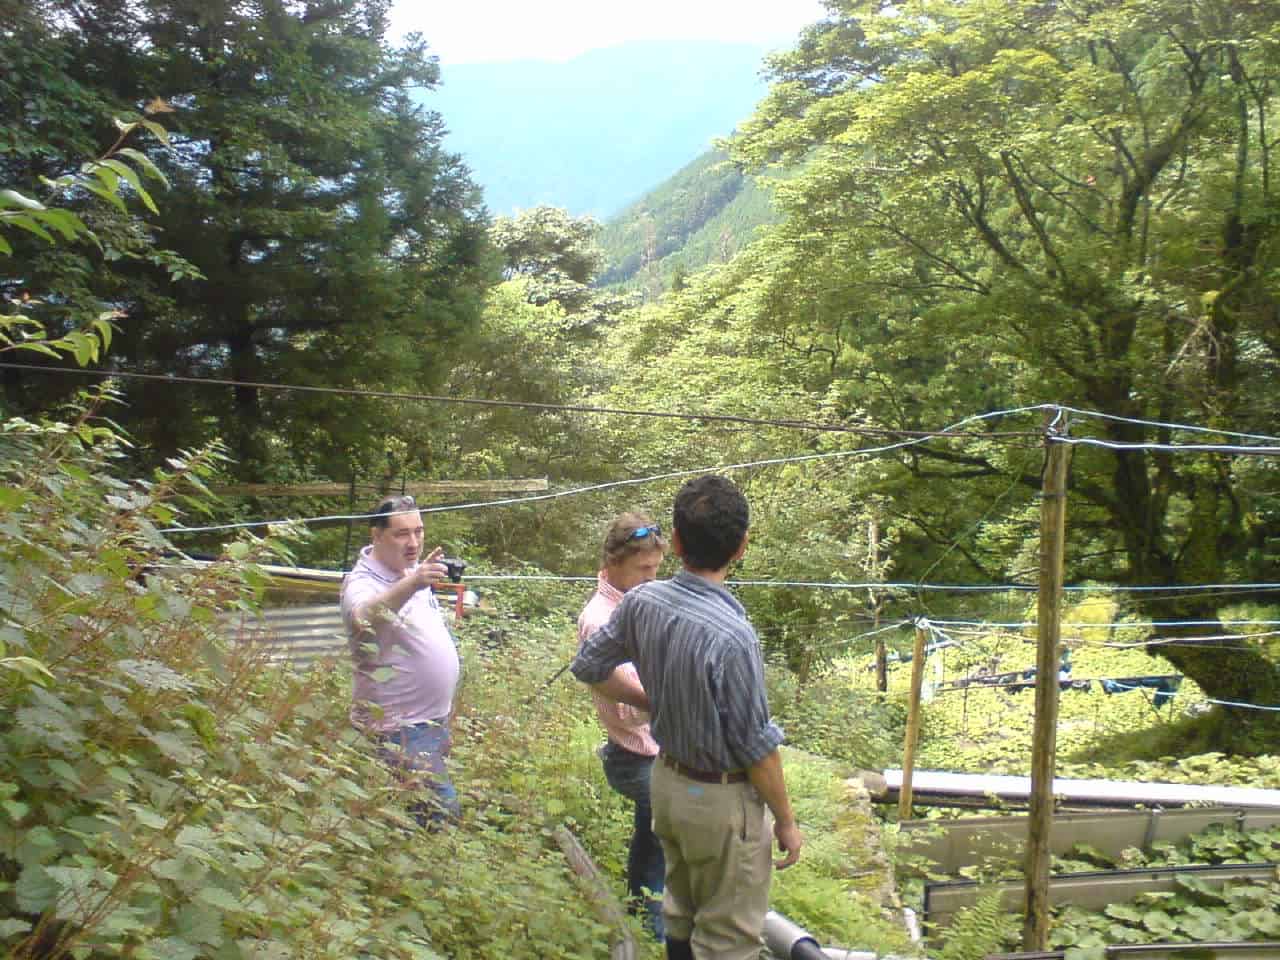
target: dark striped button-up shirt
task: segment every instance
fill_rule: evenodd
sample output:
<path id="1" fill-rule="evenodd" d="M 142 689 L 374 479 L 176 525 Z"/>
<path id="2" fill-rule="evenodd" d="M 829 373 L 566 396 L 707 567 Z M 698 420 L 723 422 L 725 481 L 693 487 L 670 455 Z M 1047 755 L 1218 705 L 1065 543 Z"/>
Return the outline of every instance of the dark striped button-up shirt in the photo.
<path id="1" fill-rule="evenodd" d="M 723 587 L 683 570 L 670 580 L 647 583 L 629 590 L 608 623 L 589 637 L 570 666 L 575 677 L 586 683 L 603 682 L 619 664 L 632 660 L 650 701 L 651 734 L 666 754 L 689 767 L 708 772 L 736 771 L 752 765 L 770 754 L 784 739 L 782 730 L 770 719 L 758 640 L 741 604 Z"/>

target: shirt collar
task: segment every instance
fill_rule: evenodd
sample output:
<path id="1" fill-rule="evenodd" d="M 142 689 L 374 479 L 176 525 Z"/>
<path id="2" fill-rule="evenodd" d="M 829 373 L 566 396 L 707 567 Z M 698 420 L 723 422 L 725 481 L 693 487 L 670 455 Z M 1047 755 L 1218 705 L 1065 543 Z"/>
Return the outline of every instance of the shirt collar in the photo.
<path id="1" fill-rule="evenodd" d="M 608 581 L 604 569 L 598 572 L 598 582 L 597 591 L 601 596 L 615 604 L 620 603 L 623 598 L 623 593 Z"/>
<path id="2" fill-rule="evenodd" d="M 370 544 L 363 547 L 360 551 L 357 567 L 363 566 L 377 578 L 388 583 L 394 583 L 402 579 L 403 574 L 397 573 L 391 570 L 378 560 L 373 553 L 373 546 Z"/>
<path id="3" fill-rule="evenodd" d="M 724 585 L 716 583 L 682 568 L 675 575 L 672 580 L 695 592 L 714 596 L 722 600 L 735 612 L 740 616 L 746 618 L 746 609 Z"/>

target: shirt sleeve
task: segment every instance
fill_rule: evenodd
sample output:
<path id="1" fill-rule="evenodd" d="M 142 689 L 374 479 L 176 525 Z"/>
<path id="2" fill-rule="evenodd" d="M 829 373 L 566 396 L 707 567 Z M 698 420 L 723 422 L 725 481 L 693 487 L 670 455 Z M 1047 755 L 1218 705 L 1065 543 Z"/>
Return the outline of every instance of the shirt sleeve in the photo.
<path id="1" fill-rule="evenodd" d="M 765 691 L 762 662 L 753 637 L 728 649 L 722 662 L 716 689 L 717 706 L 726 748 L 737 764 L 744 768 L 753 765 L 774 751 L 784 741 L 784 733 L 771 719 Z"/>
<path id="2" fill-rule="evenodd" d="M 370 577 L 353 573 L 347 575 L 343 582 L 340 599 L 340 607 L 344 622 L 349 632 L 354 632 L 356 627 L 355 614 L 359 607 L 366 604 L 376 596 L 379 591 L 377 583 Z"/>
<path id="3" fill-rule="evenodd" d="M 570 670 L 577 680 L 590 684 L 602 682 L 609 677 L 617 666 L 632 659 L 627 650 L 625 640 L 631 605 L 625 597 L 607 622 L 589 634 L 571 663 Z"/>

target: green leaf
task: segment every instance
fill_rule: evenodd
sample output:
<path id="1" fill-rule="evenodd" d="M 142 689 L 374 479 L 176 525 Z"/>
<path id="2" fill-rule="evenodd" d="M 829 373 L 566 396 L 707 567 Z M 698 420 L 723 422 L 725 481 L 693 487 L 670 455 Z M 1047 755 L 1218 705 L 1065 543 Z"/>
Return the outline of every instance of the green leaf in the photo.
<path id="1" fill-rule="evenodd" d="M 82 234 L 88 232 L 87 228 L 81 219 L 74 213 L 68 210 L 55 208 L 50 208 L 39 214 L 39 218 L 62 234 L 63 238 L 68 241 L 72 241 Z"/>
<path id="2" fill-rule="evenodd" d="M 0 190 L 0 207 L 16 208 L 35 211 L 47 209 L 39 202 L 11 189 Z"/>
<path id="3" fill-rule="evenodd" d="M 1251 923 L 1257 932 L 1264 935 L 1268 940 L 1280 936 L 1280 911 L 1273 909 L 1260 908 L 1240 915 L 1244 919 Z"/>
<path id="4" fill-rule="evenodd" d="M 159 181 L 167 188 L 170 184 L 163 172 L 157 168 L 148 156 L 143 152 L 131 147 L 122 147 L 117 153 L 133 160 L 148 176 Z"/>
<path id="5" fill-rule="evenodd" d="M 203 955 L 202 947 L 177 937 L 169 936 L 148 941 L 140 950 L 145 950 L 147 956 L 156 960 L 195 960 Z M 143 956 L 139 951 L 138 956 Z"/>
<path id="6" fill-rule="evenodd" d="M 1149 910 L 1142 915 L 1142 924 L 1156 936 L 1167 936 L 1176 933 L 1178 924 L 1168 913 L 1156 910 Z"/>
<path id="7" fill-rule="evenodd" d="M 1064 960 L 1104 960 L 1106 953 L 1106 948 L 1103 944 L 1094 946 L 1082 947 L 1068 947 L 1064 952 Z"/>
<path id="8" fill-rule="evenodd" d="M 25 656 L 0 658 L 0 668 L 18 673 L 31 682 L 44 687 L 48 686 L 56 679 L 53 673 L 41 662 L 33 658 Z"/>
<path id="9" fill-rule="evenodd" d="M 115 191 L 109 190 L 98 184 L 86 180 L 83 184 L 84 188 L 115 206 L 121 213 L 127 213 L 127 209 L 123 200 Z"/>
<path id="10" fill-rule="evenodd" d="M 51 244 L 55 242 L 54 237 L 35 221 L 33 217 L 26 215 L 11 215 L 4 218 L 3 222 L 27 231 L 45 240 Z"/>
<path id="11" fill-rule="evenodd" d="M 1110 917 L 1135 923 L 1142 923 L 1143 912 L 1128 904 L 1109 904 L 1104 910 L 1105 914 Z"/>
<path id="12" fill-rule="evenodd" d="M 178 910 L 175 922 L 176 931 L 185 939 L 208 946 L 217 947 L 224 941 L 222 911 L 213 906 L 196 901 L 192 901 L 184 905 Z"/>
<path id="13" fill-rule="evenodd" d="M 171 146 L 168 132 L 163 126 L 153 121 L 142 119 L 137 122 L 154 135 L 166 146 Z"/>
<path id="14" fill-rule="evenodd" d="M 61 889 L 42 864 L 30 864 L 23 869 L 14 885 L 14 893 L 18 909 L 25 913 L 40 914 L 53 907 Z"/>
<path id="15" fill-rule="evenodd" d="M 91 327 L 98 335 L 101 341 L 102 350 L 105 351 L 110 348 L 114 330 L 111 320 L 118 316 L 117 311 L 108 311 L 102 313 L 91 322 Z"/>
<path id="16" fill-rule="evenodd" d="M 28 921 L 13 917 L 7 917 L 5 918 L 0 918 L 0 939 L 5 939 L 29 932 L 32 928 L 32 923 Z"/>
<path id="17" fill-rule="evenodd" d="M 242 906 L 237 898 L 227 890 L 221 887 L 210 885 L 201 888 L 196 894 L 196 900 L 208 905 L 229 913 L 235 913 L 242 910 Z"/>

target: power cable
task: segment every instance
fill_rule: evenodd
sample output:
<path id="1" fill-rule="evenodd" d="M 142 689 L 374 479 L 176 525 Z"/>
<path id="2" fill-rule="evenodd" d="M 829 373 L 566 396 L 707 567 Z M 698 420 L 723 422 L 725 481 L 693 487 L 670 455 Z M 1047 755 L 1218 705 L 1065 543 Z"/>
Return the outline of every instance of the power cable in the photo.
<path id="1" fill-rule="evenodd" d="M 1082 416 L 1125 423 L 1191 432 L 1205 433 L 1249 439 L 1270 441 L 1280 444 L 1280 437 L 1268 435 L 1254 434 L 1169 422 L 1132 418 L 1071 407 L 1063 405 L 1062 409 Z"/>
<path id="2" fill-rule="evenodd" d="M 580 494 L 713 472 L 878 454 L 922 444 L 939 437 L 956 437 L 954 431 L 966 424 L 1022 412 L 1028 407 L 969 416 L 939 431 L 930 432 L 925 436 L 877 447 L 761 460 L 728 465 L 719 465 L 669 472 L 652 476 L 600 483 L 556 492 L 488 501 L 432 507 L 419 507 L 417 513 L 427 514 L 521 504 L 557 499 Z M 362 520 L 369 519 L 377 514 L 362 513 L 289 519 L 253 521 L 201 526 L 176 526 L 163 529 L 161 533 L 198 533 L 255 528 L 292 523 L 311 523 Z"/>
<path id="3" fill-rule="evenodd" d="M 1076 446 L 1090 446 L 1116 450 L 1147 450 L 1167 452 L 1214 452 L 1238 455 L 1280 455 L 1280 446 L 1244 446 L 1224 444 L 1172 444 L 1149 442 L 1135 443 L 1107 441 L 1095 438 L 1064 437 L 1056 436 L 1048 439 L 1052 442 Z"/>
<path id="4" fill-rule="evenodd" d="M 280 392 L 295 392 L 416 402 L 441 403 L 485 407 L 526 409 L 547 412 L 579 413 L 716 422 L 851 434 L 872 437 L 910 437 L 923 439 L 952 435 L 945 432 L 828 424 L 806 421 L 749 417 L 739 415 L 698 412 L 667 411 L 525 401 L 487 399 L 365 389 L 248 381 L 223 378 L 195 377 L 167 374 L 150 374 L 128 371 L 105 371 L 0 361 L 0 368 L 37 372 L 71 374 L 109 379 L 120 379 L 226 387 L 238 387 Z M 982 434 L 983 438 L 1036 437 L 1040 434 L 1031 430 Z M 1006 412 L 1015 413 L 1037 408 L 1027 407 Z"/>

